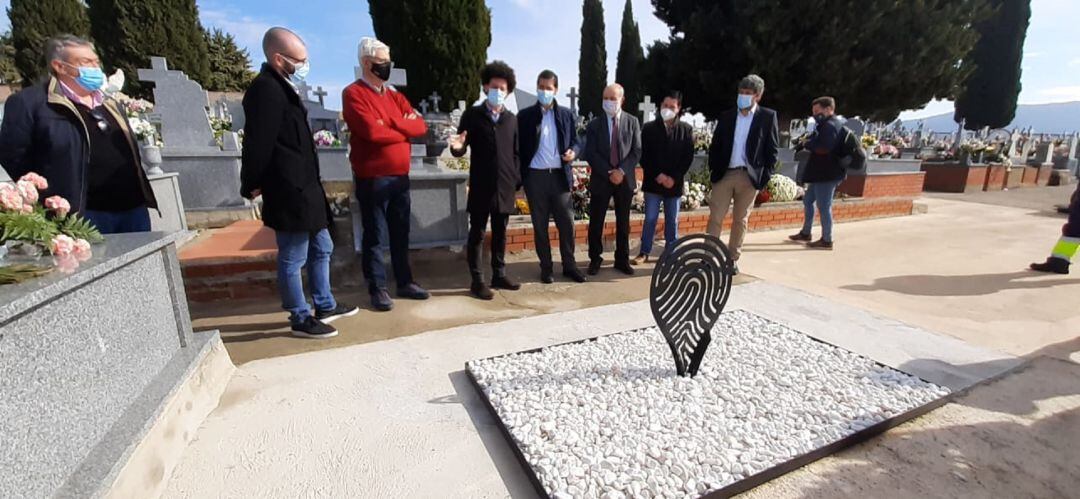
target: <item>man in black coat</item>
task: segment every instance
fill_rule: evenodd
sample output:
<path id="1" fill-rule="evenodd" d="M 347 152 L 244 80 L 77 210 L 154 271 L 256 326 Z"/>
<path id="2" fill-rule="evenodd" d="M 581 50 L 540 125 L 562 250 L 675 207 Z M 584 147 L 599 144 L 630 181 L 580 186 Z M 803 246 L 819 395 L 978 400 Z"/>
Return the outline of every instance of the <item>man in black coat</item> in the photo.
<path id="1" fill-rule="evenodd" d="M 61 35 L 46 41 L 45 58 L 48 64 L 49 78 L 43 82 L 31 85 L 7 99 L 0 137 L 0 162 L 14 181 L 31 172 L 44 176 L 50 184 L 41 197 L 60 196 L 69 201 L 73 211 L 79 212 L 105 234 L 151 231 L 149 208 L 157 208 L 156 200 L 142 165 L 137 141 L 125 116 L 116 102 L 102 90 L 105 80 L 98 55 L 89 41 L 70 35 Z"/>
<path id="2" fill-rule="evenodd" d="M 470 229 L 467 244 L 467 258 L 472 281 L 470 292 L 479 299 L 490 300 L 495 296 L 492 289 L 517 290 L 521 286 L 506 275 L 505 265 L 506 231 L 510 215 L 516 211 L 516 192 L 521 182 L 519 161 L 518 124 L 516 116 L 505 108 L 505 99 L 515 89 L 516 81 L 514 70 L 502 61 L 495 61 L 482 68 L 481 79 L 486 98 L 484 103 L 466 110 L 461 117 L 457 135 L 450 140 L 451 153 L 456 157 L 462 157 L 470 147 L 471 154 L 467 208 L 470 214 Z M 490 287 L 485 283 L 480 261 L 485 230 L 490 218 L 491 224 L 491 262 L 493 273 Z"/>
<path id="3" fill-rule="evenodd" d="M 603 93 L 605 116 L 593 119 L 587 127 L 585 157 L 591 168 L 590 185 L 590 219 L 588 237 L 590 264 L 587 272 L 592 276 L 598 273 L 603 261 L 603 228 L 609 204 L 614 197 L 616 220 L 616 234 L 615 269 L 627 275 L 635 274 L 629 260 L 630 207 L 636 186 L 635 171 L 642 154 L 640 123 L 637 118 L 621 110 L 624 100 L 624 88 L 617 83 L 607 87 Z"/>
<path id="4" fill-rule="evenodd" d="M 741 80 L 738 86 L 737 109 L 732 109 L 719 116 L 710 149 L 709 162 L 711 173 L 712 191 L 710 195 L 710 217 L 707 232 L 716 237 L 721 237 L 724 219 L 730 207 L 734 205 L 731 230 L 728 247 L 735 262 L 739 260 L 750 214 L 759 190 L 764 189 L 768 183 L 777 160 L 779 136 L 777 114 L 774 110 L 759 106 L 765 85 L 764 80 L 756 75 L 748 75 Z"/>
<path id="5" fill-rule="evenodd" d="M 840 146 L 846 135 L 843 121 L 835 114 L 836 103 L 834 98 L 826 96 L 815 99 L 812 103 L 812 111 L 816 126 L 812 135 L 805 147 L 811 152 L 804 170 L 798 180 L 806 185 L 806 192 L 803 199 L 804 207 L 804 225 L 800 232 L 789 237 L 792 241 L 806 242 L 809 249 L 833 250 L 832 227 L 832 203 L 835 191 L 847 175 L 840 156 Z M 815 215 L 815 204 L 819 212 L 823 236 L 817 241 L 812 241 L 811 233 Z"/>
<path id="6" fill-rule="evenodd" d="M 680 120 L 682 108 L 682 96 L 680 92 L 670 91 L 662 98 L 659 118 L 644 125 L 642 131 L 642 151 L 643 187 L 645 202 L 645 214 L 639 255 L 631 262 L 636 265 L 647 261 L 651 253 L 661 204 L 665 215 L 665 247 L 670 249 L 678 238 L 678 225 L 680 206 L 684 188 L 684 178 L 693 162 L 694 154 L 694 139 L 691 125 Z"/>
<path id="7" fill-rule="evenodd" d="M 338 331 L 327 323 L 339 318 L 356 314 L 359 309 L 337 303 L 331 290 L 328 266 L 334 245 L 328 230 L 332 219 L 321 180 L 317 154 L 305 107 L 301 103 L 296 86 L 303 81 L 309 66 L 306 47 L 298 36 L 285 28 L 276 27 L 269 29 L 262 40 L 266 60 L 260 73 L 248 88 L 243 100 L 246 121 L 241 176 L 241 194 L 250 199 L 263 196 L 263 224 L 275 230 L 278 248 L 278 285 L 284 309 L 289 311 L 293 335 L 307 338 L 326 338 L 336 336 Z M 307 268 L 315 310 L 313 315 L 304 294 L 301 269 Z"/>
<path id="8" fill-rule="evenodd" d="M 544 70 L 537 78 L 538 103 L 521 111 L 518 117 L 521 173 L 529 205 L 534 231 L 535 244 L 541 267 L 541 281 L 546 284 L 553 283 L 553 266 L 548 228 L 550 219 L 554 217 L 559 236 L 559 243 L 564 276 L 577 282 L 585 282 L 585 277 L 577 267 L 575 257 L 575 235 L 573 205 L 571 194 L 574 182 L 572 162 L 576 159 L 579 146 L 572 110 L 558 105 L 555 97 L 558 92 L 558 76 L 550 70 Z"/>

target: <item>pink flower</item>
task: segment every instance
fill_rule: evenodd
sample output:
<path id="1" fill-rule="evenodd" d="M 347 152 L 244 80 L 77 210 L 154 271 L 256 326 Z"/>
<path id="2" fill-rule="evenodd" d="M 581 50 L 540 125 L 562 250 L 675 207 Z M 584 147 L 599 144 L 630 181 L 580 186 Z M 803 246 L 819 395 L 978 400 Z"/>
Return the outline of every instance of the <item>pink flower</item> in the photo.
<path id="1" fill-rule="evenodd" d="M 90 243 L 84 239 L 75 239 L 73 254 L 78 261 L 83 262 L 89 260 L 92 256 L 92 251 Z"/>
<path id="2" fill-rule="evenodd" d="M 33 204 L 37 202 L 39 198 L 38 194 L 38 190 L 36 186 L 33 182 L 26 180 L 21 180 L 17 182 L 16 187 L 23 199 L 25 204 Z"/>
<path id="3" fill-rule="evenodd" d="M 79 261 L 76 257 L 70 254 L 54 257 L 53 261 L 55 266 L 61 272 L 67 274 L 73 273 L 80 266 Z"/>
<path id="4" fill-rule="evenodd" d="M 19 212 L 22 214 L 29 214 L 33 212 L 34 208 L 31 204 L 25 204 L 20 208 Z"/>
<path id="5" fill-rule="evenodd" d="M 8 183 L 0 183 L 0 209 L 11 211 L 20 211 L 24 203 L 23 202 L 22 196 L 14 184 Z"/>
<path id="6" fill-rule="evenodd" d="M 69 236 L 61 234 L 54 237 L 51 242 L 50 247 L 51 253 L 55 256 L 67 256 L 71 254 L 75 248 L 76 241 Z"/>
<path id="7" fill-rule="evenodd" d="M 33 172 L 29 172 L 18 180 L 33 183 L 37 190 L 42 191 L 48 189 L 48 183 L 46 179 L 38 174 Z"/>
<path id="8" fill-rule="evenodd" d="M 65 199 L 59 196 L 52 196 L 45 199 L 44 204 L 46 208 L 54 212 L 59 218 L 65 218 L 71 209 L 70 203 Z"/>

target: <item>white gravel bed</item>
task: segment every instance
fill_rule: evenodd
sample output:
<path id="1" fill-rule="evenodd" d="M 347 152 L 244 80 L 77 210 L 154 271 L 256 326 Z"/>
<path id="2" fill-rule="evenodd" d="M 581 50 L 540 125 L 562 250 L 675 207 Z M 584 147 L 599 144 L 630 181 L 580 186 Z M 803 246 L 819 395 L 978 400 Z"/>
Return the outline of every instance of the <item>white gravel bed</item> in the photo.
<path id="1" fill-rule="evenodd" d="M 713 330 L 711 344 L 696 378 L 677 377 L 669 348 L 656 327 L 625 332 L 582 343 L 550 347 L 541 351 L 470 362 L 467 367 L 476 379 L 549 495 L 555 498 L 698 497 L 836 441 L 872 425 L 947 395 L 949 391 L 845 350 L 824 344 L 789 328 L 741 310 L 724 313 Z"/>

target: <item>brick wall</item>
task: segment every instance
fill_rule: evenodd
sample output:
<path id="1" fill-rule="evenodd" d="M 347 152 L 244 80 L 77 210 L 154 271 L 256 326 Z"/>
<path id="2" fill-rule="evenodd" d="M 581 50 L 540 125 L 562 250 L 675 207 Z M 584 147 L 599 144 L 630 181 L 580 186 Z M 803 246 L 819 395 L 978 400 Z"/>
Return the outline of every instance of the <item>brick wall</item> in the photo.
<path id="1" fill-rule="evenodd" d="M 918 197 L 922 192 L 925 180 L 925 172 L 915 173 L 887 174 L 876 174 L 857 176 L 850 176 L 839 186 L 838 191 L 853 197 L 871 198 L 894 197 Z"/>
<path id="2" fill-rule="evenodd" d="M 911 197 L 906 198 L 838 199 L 833 203 L 834 220 L 839 222 L 908 215 L 912 214 L 914 202 Z M 749 222 L 749 231 L 764 231 L 785 228 L 801 227 L 803 220 L 803 206 L 801 202 L 786 203 L 768 203 L 753 210 Z M 507 252 L 514 253 L 535 249 L 532 226 L 528 224 L 515 224 L 508 228 Z M 684 234 L 706 232 L 710 212 L 706 209 L 680 213 L 680 232 Z M 644 222 L 644 215 L 636 214 L 631 219 L 630 236 L 631 242 L 640 239 Z M 575 222 L 575 241 L 579 246 L 587 243 L 588 220 Z M 606 244 L 615 240 L 615 228 L 614 213 L 609 213 L 604 225 L 603 235 Z M 558 235 L 555 227 L 549 227 L 548 232 L 552 247 L 558 247 Z M 665 224 L 662 215 L 657 225 L 657 234 L 661 238 Z M 724 220 L 725 231 L 731 227 L 731 213 Z"/>
<path id="3" fill-rule="evenodd" d="M 925 176 L 924 190 L 930 192 L 951 192 L 956 193 L 982 191 L 985 186 L 987 171 L 986 165 L 965 167 L 955 163 L 936 164 L 932 163 L 923 163 L 923 169 Z"/>

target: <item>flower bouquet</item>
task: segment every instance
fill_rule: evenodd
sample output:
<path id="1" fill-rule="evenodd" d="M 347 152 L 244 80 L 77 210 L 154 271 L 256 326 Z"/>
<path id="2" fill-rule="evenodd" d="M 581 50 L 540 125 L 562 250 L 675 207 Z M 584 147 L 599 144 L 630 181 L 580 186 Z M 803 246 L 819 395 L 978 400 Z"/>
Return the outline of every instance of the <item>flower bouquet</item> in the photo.
<path id="1" fill-rule="evenodd" d="M 775 175 L 770 178 L 765 190 L 769 195 L 769 200 L 775 202 L 787 202 L 794 201 L 798 195 L 798 187 L 795 181 L 788 177 L 783 175 Z"/>
<path id="2" fill-rule="evenodd" d="M 686 183 L 684 195 L 681 201 L 681 208 L 685 210 L 695 210 L 703 206 L 706 200 L 708 190 L 704 184 L 692 181 Z"/>
<path id="3" fill-rule="evenodd" d="M 14 183 L 4 182 L 0 186 L 0 259 L 15 260 L 20 256 L 29 260 L 23 263 L 0 265 L 0 284 L 18 283 L 51 271 L 54 267 L 66 272 L 74 271 L 81 262 L 88 260 L 92 255 L 91 244 L 105 240 L 92 224 L 77 214 L 71 214 L 70 202 L 56 195 L 40 201 L 40 192 L 48 188 L 48 181 L 36 173 L 29 173 Z M 53 256 L 52 266 L 36 264 L 46 251 Z"/>
<path id="4" fill-rule="evenodd" d="M 582 167 L 577 167 L 573 168 L 574 184 L 571 192 L 574 211 L 576 220 L 588 219 L 589 207 L 591 196 L 589 190 L 589 175 L 586 168 Z"/>
<path id="5" fill-rule="evenodd" d="M 313 139 L 317 147 L 335 147 L 340 146 L 340 141 L 335 137 L 333 133 L 327 130 L 320 130 L 314 134 Z"/>

